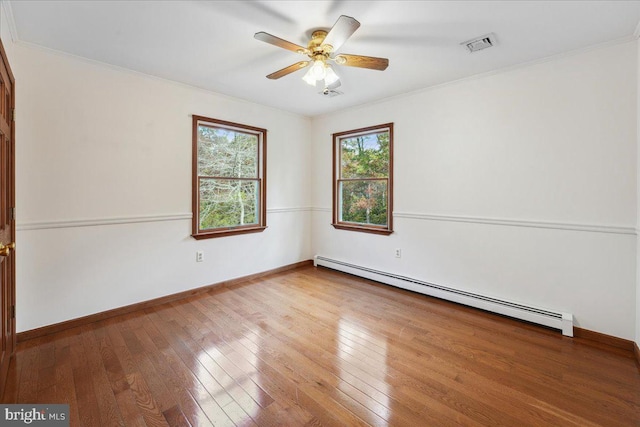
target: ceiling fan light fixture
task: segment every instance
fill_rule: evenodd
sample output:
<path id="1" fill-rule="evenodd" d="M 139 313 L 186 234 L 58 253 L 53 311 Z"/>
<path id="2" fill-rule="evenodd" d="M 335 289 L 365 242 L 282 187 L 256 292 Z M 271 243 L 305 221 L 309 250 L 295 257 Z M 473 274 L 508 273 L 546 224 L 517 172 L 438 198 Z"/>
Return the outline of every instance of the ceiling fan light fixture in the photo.
<path id="1" fill-rule="evenodd" d="M 325 62 L 321 60 L 316 60 L 312 66 L 310 70 L 310 71 L 315 78 L 317 80 L 321 80 L 325 78 L 326 74 L 326 70 L 327 68 Z"/>
<path id="2" fill-rule="evenodd" d="M 315 86 L 317 81 L 314 75 L 313 74 L 311 67 L 305 74 L 302 78 L 306 83 L 310 85 Z"/>
<path id="3" fill-rule="evenodd" d="M 335 72 L 325 61 L 321 60 L 315 60 L 313 64 L 303 77 L 303 80 L 310 85 L 315 86 L 319 80 L 320 81 L 325 80 L 325 84 L 331 84 L 336 82 L 339 78 Z"/>
<path id="4" fill-rule="evenodd" d="M 325 85 L 330 85 L 338 81 L 339 77 L 332 68 L 331 66 L 327 65 L 326 68 L 324 82 L 325 80 Z"/>

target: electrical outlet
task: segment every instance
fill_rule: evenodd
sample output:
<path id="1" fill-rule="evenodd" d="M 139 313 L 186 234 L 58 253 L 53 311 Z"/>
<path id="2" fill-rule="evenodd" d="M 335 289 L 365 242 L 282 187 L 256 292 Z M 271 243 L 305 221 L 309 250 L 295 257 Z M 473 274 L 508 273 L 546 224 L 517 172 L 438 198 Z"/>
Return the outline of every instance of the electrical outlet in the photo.
<path id="1" fill-rule="evenodd" d="M 397 258 L 401 258 L 401 250 L 400 248 L 396 248 L 395 251 L 395 257 Z"/>
<path id="2" fill-rule="evenodd" d="M 197 251 L 196 254 L 196 262 L 203 262 L 204 258 L 204 254 L 203 251 Z"/>

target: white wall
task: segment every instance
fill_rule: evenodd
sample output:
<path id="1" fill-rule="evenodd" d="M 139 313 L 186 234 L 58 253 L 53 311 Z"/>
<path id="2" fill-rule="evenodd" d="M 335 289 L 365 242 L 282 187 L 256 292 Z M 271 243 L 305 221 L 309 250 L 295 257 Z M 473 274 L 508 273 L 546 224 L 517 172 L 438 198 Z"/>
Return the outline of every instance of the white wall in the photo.
<path id="1" fill-rule="evenodd" d="M 12 50 L 13 46 L 11 33 L 10 31 L 9 22 L 7 18 L 8 14 L 5 9 L 6 5 L 5 1 L 0 0 L 0 38 L 2 41 L 6 52 L 9 58 L 12 58 Z"/>
<path id="2" fill-rule="evenodd" d="M 577 326 L 628 339 L 635 338 L 636 294 L 636 129 L 637 115 L 636 82 L 636 42 L 628 42 L 470 79 L 313 119 L 313 247 L 316 253 L 460 289 L 573 313 Z M 395 125 L 395 163 L 394 234 L 388 237 L 336 230 L 331 227 L 331 133 L 393 121 Z M 394 258 L 394 248 L 402 248 L 402 259 Z"/>
<path id="3" fill-rule="evenodd" d="M 19 44 L 12 48 L 11 64 L 17 77 L 17 245 L 17 331 L 22 331 L 310 259 L 309 164 L 310 160 L 309 119 L 292 114 L 138 74 Z M 191 113 L 268 129 L 267 146 L 267 221 L 268 229 L 262 233 L 197 241 L 191 238 Z M 205 262 L 195 263 L 196 250 L 204 250 Z"/>
<path id="4" fill-rule="evenodd" d="M 637 145 L 638 149 L 637 168 L 638 191 L 640 191 L 640 38 L 636 42 L 638 53 L 637 58 L 638 60 L 636 69 L 637 83 L 636 91 L 637 99 L 637 119 L 636 123 L 637 131 Z M 637 245 L 636 284 L 636 311 L 635 342 L 640 348 L 640 236 L 637 236 Z M 640 196 L 638 196 L 638 201 L 636 231 L 640 230 Z"/>

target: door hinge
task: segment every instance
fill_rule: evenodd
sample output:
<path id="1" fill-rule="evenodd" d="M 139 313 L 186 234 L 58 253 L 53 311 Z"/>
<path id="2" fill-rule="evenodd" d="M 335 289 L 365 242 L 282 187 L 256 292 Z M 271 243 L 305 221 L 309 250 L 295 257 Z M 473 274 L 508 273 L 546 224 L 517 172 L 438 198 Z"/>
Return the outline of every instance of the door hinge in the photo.
<path id="1" fill-rule="evenodd" d="M 15 318 L 16 316 L 16 314 L 15 305 L 12 305 L 11 308 L 11 318 Z"/>
<path id="2" fill-rule="evenodd" d="M 11 221 L 15 221 L 15 207 L 11 207 L 10 209 L 9 207 L 9 218 Z"/>

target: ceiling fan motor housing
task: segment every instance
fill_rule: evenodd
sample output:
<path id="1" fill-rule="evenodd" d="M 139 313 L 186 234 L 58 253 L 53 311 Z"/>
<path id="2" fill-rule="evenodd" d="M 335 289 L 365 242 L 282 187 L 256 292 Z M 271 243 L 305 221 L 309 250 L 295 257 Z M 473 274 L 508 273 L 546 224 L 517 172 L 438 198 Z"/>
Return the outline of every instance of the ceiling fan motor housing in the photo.
<path id="1" fill-rule="evenodd" d="M 311 52 L 307 55 L 312 59 L 317 60 L 327 59 L 329 55 L 333 49 L 333 47 L 328 45 L 323 45 L 323 41 L 324 41 L 328 33 L 323 30 L 317 30 L 312 33 L 311 39 L 308 44 L 308 50 Z"/>

